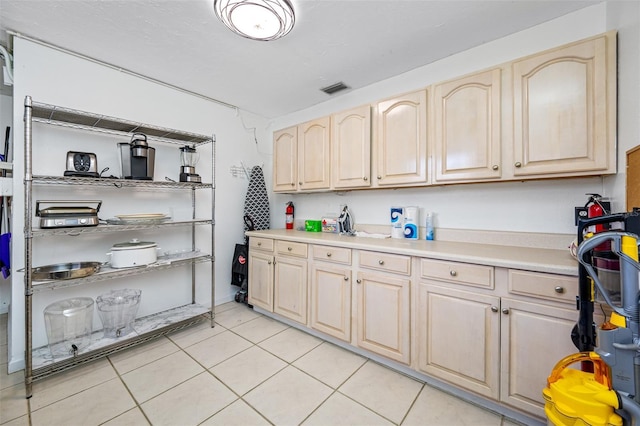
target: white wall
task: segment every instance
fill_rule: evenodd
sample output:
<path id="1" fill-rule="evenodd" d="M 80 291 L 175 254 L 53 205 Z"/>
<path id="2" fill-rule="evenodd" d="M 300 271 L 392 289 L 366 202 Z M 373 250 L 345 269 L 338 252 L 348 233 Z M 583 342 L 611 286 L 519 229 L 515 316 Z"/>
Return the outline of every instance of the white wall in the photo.
<path id="1" fill-rule="evenodd" d="M 13 137 L 13 121 L 12 98 L 11 96 L 4 95 L 0 95 L 0 129 L 2 138 L 0 146 L 4 147 L 4 143 L 5 133 L 7 126 L 12 127 L 11 138 Z M 0 274 L 0 314 L 7 313 L 11 292 L 11 279 L 4 279 Z"/>
<path id="2" fill-rule="evenodd" d="M 624 209 L 622 179 L 608 179 L 605 186 L 603 179 L 598 177 L 530 182 L 490 183 L 409 189 L 364 191 L 353 191 L 340 194 L 274 195 L 273 227 L 284 227 L 284 203 L 291 198 L 295 203 L 297 219 L 318 218 L 328 212 L 336 212 L 340 204 L 348 204 L 354 213 L 356 223 L 387 224 L 389 207 L 393 205 L 417 205 L 423 210 L 436 211 L 436 226 L 448 228 L 573 234 L 575 230 L 573 218 L 574 206 L 585 205 L 587 193 L 595 192 L 612 197 L 617 211 Z M 638 127 L 638 23 L 637 2 L 616 2 L 610 6 L 604 3 L 596 5 L 452 56 L 398 76 L 346 94 L 321 104 L 274 120 L 270 130 L 275 130 L 339 111 L 424 87 L 437 82 L 486 68 L 547 49 L 602 33 L 617 28 L 618 21 L 625 23 L 619 34 L 620 51 L 619 92 L 625 87 L 631 92 L 622 95 L 619 107 L 620 127 L 619 132 L 624 144 L 637 143 Z M 617 18 L 606 19 L 609 11 L 616 14 Z M 619 170 L 623 170 L 624 164 L 620 163 Z"/>
<path id="3" fill-rule="evenodd" d="M 230 285 L 230 273 L 234 244 L 244 240 L 242 213 L 248 180 L 231 177 L 229 167 L 241 163 L 251 166 L 271 161 L 258 154 L 272 143 L 265 136 L 266 123 L 262 118 L 219 105 L 209 100 L 176 90 L 28 40 L 16 38 L 14 44 L 15 74 L 14 98 L 15 158 L 23 158 L 23 112 L 24 96 L 29 95 L 36 101 L 192 132 L 216 136 L 216 239 L 216 304 L 231 300 L 238 288 Z M 40 293 L 34 296 L 34 347 L 47 343 L 41 314 L 48 303 L 78 294 L 94 297 L 110 288 L 125 287 L 144 288 L 139 315 L 169 308 L 178 300 L 190 301 L 190 286 L 176 284 L 186 281 L 186 271 L 168 271 L 164 277 L 170 281 L 163 285 L 146 276 L 132 283 L 125 280 L 109 281 L 60 291 Z M 35 124 L 33 133 L 34 145 L 34 171 L 44 174 L 62 174 L 67 150 L 75 149 L 97 153 L 99 169 L 109 166 L 117 174 L 115 139 Z M 34 265 L 77 260 L 106 260 L 105 254 L 114 242 L 125 241 L 134 235 L 116 234 L 102 236 L 39 238 L 34 240 Z M 74 193 L 74 199 L 100 199 L 104 201 L 100 216 L 106 218 L 120 212 L 163 211 L 168 197 L 185 197 L 178 191 L 150 193 L 132 192 L 124 196 L 93 188 Z M 23 274 L 14 272 L 13 276 L 10 321 L 10 372 L 23 367 L 24 306 Z M 24 267 L 24 241 L 22 237 L 24 194 L 22 182 L 23 162 L 17 161 L 15 167 L 14 194 L 15 215 L 13 225 L 15 236 L 13 240 L 14 270 Z M 168 176 L 177 179 L 179 170 L 178 146 L 165 147 L 151 143 L 157 150 L 155 180 Z M 211 298 L 209 265 L 198 265 L 197 301 L 209 306 Z M 141 233 L 142 237 L 153 238 L 165 249 L 180 249 L 186 242 L 179 236 L 167 234 Z M 34 199 L 65 199 L 68 187 L 35 187 Z M 197 149 L 202 154 L 197 169 L 205 181 L 211 181 L 211 145 Z M 207 199 L 198 208 L 201 217 L 211 213 L 207 192 L 197 193 Z M 198 236 L 205 248 L 210 247 L 211 234 L 200 230 Z M 254 141 L 253 132 L 244 128 L 257 127 L 258 146 Z M 173 212 L 176 216 L 189 213 L 177 208 Z M 95 316 L 94 323 L 98 329 L 101 324 Z"/>

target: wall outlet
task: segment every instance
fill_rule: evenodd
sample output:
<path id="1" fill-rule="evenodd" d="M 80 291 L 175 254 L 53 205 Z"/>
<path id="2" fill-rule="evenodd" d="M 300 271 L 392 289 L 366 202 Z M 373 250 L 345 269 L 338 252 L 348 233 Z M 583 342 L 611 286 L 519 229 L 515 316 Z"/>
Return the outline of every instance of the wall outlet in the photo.
<path id="1" fill-rule="evenodd" d="M 587 219 L 588 217 L 588 209 L 585 207 L 575 207 L 574 220 L 574 225 L 577 226 L 578 224 L 578 220 L 581 219 Z"/>

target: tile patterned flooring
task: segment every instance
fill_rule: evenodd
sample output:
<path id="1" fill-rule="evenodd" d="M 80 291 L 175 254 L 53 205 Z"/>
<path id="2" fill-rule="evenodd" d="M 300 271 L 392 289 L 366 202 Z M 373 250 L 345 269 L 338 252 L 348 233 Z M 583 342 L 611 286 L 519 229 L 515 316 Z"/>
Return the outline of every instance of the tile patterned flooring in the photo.
<path id="1" fill-rule="evenodd" d="M 206 425 L 483 425 L 499 426 L 516 424 L 499 415 L 482 409 L 362 357 L 259 314 L 243 305 L 232 302 L 216 307 L 216 328 L 206 322 L 145 344 L 34 383 L 32 399 L 26 400 L 22 371 L 7 376 L 7 315 L 0 316 L 0 424 L 7 425 Z"/>

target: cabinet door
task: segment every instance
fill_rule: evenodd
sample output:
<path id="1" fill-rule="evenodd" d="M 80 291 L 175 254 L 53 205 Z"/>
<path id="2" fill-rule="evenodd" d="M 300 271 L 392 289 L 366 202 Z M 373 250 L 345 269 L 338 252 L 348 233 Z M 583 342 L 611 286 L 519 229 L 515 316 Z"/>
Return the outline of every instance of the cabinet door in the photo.
<path id="1" fill-rule="evenodd" d="M 485 396 L 498 400 L 499 394 L 500 315 L 499 311 L 500 301 L 498 297 L 452 289 L 435 285 L 430 282 L 420 282 L 418 286 L 419 297 L 417 323 L 418 364 L 420 369 L 429 374 Z"/>
<path id="2" fill-rule="evenodd" d="M 615 92 L 616 88 L 615 53 L 615 35 L 610 34 L 533 56 L 513 63 L 514 95 L 514 176 L 570 174 L 584 174 L 589 171 L 593 174 L 615 173 L 616 160 L 615 155 Z"/>
<path id="3" fill-rule="evenodd" d="M 250 250 L 249 254 L 248 291 L 249 295 L 248 300 L 249 304 L 256 306 L 273 313 L 273 256 L 269 254 Z"/>
<path id="4" fill-rule="evenodd" d="M 371 185 L 370 174 L 371 130 L 371 107 L 368 105 L 332 115 L 331 163 L 332 169 L 332 188 L 350 188 L 367 187 Z"/>
<path id="5" fill-rule="evenodd" d="M 283 256 L 275 258 L 274 281 L 275 279 L 274 292 L 274 307 L 273 312 L 303 324 L 307 324 L 307 261 Z"/>
<path id="6" fill-rule="evenodd" d="M 420 91 L 395 98 L 379 102 L 376 107 L 375 117 L 376 121 L 376 133 L 374 139 L 376 158 L 376 179 L 378 185 L 427 184 L 427 164 L 426 91 Z"/>
<path id="7" fill-rule="evenodd" d="M 347 342 L 351 342 L 351 269 L 318 263 L 311 267 L 310 327 Z"/>
<path id="8" fill-rule="evenodd" d="M 451 181 L 500 178 L 501 150 L 501 69 L 488 71 L 437 85 L 434 89 L 433 115 L 436 181 Z"/>
<path id="9" fill-rule="evenodd" d="M 501 401 L 544 418 L 544 403 L 541 390 L 546 386 L 546 380 L 556 363 L 567 355 L 578 352 L 571 340 L 571 331 L 578 318 L 578 312 L 574 309 L 566 309 L 519 301 L 503 297 L 501 319 L 501 369 L 502 373 L 501 384 Z"/>
<path id="10" fill-rule="evenodd" d="M 273 190 L 277 192 L 288 192 L 295 191 L 297 187 L 298 176 L 297 172 L 298 162 L 297 158 L 298 152 L 298 148 L 297 127 L 292 127 L 274 132 L 273 161 Z"/>
<path id="11" fill-rule="evenodd" d="M 359 272 L 357 281 L 358 313 L 357 311 L 358 329 L 357 344 L 361 347 L 407 365 L 410 361 L 410 280 L 386 274 L 368 273 Z"/>
<path id="12" fill-rule="evenodd" d="M 302 124 L 298 128 L 298 175 L 299 179 L 298 184 L 300 190 L 321 189 L 330 189 L 330 116 L 319 119 Z"/>

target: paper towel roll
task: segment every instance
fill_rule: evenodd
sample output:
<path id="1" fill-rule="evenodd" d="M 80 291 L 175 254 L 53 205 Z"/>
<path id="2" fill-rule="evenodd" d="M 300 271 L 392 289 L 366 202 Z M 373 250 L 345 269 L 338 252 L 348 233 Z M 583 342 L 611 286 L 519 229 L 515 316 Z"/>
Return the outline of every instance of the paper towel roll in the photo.
<path id="1" fill-rule="evenodd" d="M 401 227 L 392 227 L 391 230 L 391 238 L 398 239 L 403 239 L 404 237 L 404 229 Z"/>
<path id="2" fill-rule="evenodd" d="M 409 222 L 417 224 L 419 219 L 419 208 L 415 206 L 411 206 L 409 207 L 405 207 L 404 210 L 404 214 L 405 222 Z"/>
<path id="3" fill-rule="evenodd" d="M 403 228 L 402 227 L 404 220 L 404 216 L 403 207 L 391 207 L 390 212 L 391 223 L 393 227 L 399 228 Z"/>

